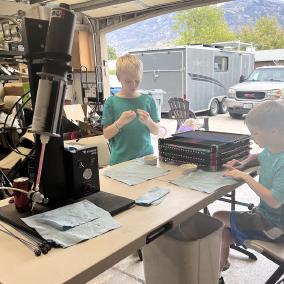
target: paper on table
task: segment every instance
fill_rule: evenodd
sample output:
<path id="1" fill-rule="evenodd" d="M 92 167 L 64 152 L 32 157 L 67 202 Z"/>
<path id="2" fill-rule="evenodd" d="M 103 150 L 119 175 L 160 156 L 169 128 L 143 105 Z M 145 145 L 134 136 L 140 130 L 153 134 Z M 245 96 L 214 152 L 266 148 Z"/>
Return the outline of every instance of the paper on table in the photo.
<path id="1" fill-rule="evenodd" d="M 120 181 L 129 185 L 134 185 L 145 182 L 147 180 L 148 180 L 165 175 L 168 171 L 167 169 L 159 168 L 155 166 L 145 165 L 144 165 L 134 162 L 130 164 L 126 164 L 122 166 L 117 166 L 106 169 L 103 173 L 103 175 L 107 176 L 116 180 Z"/>
<path id="2" fill-rule="evenodd" d="M 171 181 L 173 183 L 179 186 L 191 189 L 197 190 L 202 192 L 211 193 L 224 186 L 228 185 L 232 185 L 237 183 L 237 181 L 230 177 L 225 177 L 223 176 L 224 172 L 207 172 L 202 170 L 198 170 L 198 171 L 190 173 L 187 175 L 183 176 Z"/>
<path id="3" fill-rule="evenodd" d="M 35 229 L 45 240 L 52 240 L 63 247 L 67 247 L 102 234 L 110 230 L 115 229 L 120 227 L 120 224 L 106 211 L 98 207 L 92 203 L 86 200 L 80 202 L 62 207 L 45 213 L 35 215 L 22 219 L 27 225 Z"/>

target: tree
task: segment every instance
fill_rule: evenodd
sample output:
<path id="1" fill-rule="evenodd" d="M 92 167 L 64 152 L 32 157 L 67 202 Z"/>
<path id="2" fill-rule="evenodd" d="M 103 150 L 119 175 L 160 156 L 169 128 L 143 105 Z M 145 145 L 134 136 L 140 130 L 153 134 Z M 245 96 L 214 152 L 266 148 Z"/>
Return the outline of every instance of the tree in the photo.
<path id="1" fill-rule="evenodd" d="M 258 50 L 271 49 L 284 48 L 284 29 L 280 25 L 276 17 L 260 17 L 256 22 L 254 27 L 250 26 L 245 26 L 241 29 L 239 37 L 241 41 L 246 42 L 252 43 Z"/>
<path id="2" fill-rule="evenodd" d="M 207 6 L 205 7 L 197 8 L 177 13 L 175 17 L 175 22 L 173 26 L 174 31 L 178 32 L 179 36 L 175 43 L 179 45 L 190 44 L 210 44 L 214 42 L 230 41 L 235 39 L 236 37 L 233 31 L 230 30 L 228 25 L 224 19 L 224 15 L 223 11 L 219 8 L 215 6 Z"/>
<path id="3" fill-rule="evenodd" d="M 108 55 L 108 60 L 115 60 L 117 57 L 115 48 L 111 47 L 113 46 L 109 46 L 107 47 Z"/>

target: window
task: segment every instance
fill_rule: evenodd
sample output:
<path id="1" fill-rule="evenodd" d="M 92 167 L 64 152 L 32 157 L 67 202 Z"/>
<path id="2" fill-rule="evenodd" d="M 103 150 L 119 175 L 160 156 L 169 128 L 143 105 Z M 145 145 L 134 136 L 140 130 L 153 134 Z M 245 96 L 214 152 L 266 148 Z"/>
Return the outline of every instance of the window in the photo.
<path id="1" fill-rule="evenodd" d="M 221 72 L 228 71 L 228 57 L 222 56 L 216 56 L 214 59 L 214 71 L 217 72 Z"/>

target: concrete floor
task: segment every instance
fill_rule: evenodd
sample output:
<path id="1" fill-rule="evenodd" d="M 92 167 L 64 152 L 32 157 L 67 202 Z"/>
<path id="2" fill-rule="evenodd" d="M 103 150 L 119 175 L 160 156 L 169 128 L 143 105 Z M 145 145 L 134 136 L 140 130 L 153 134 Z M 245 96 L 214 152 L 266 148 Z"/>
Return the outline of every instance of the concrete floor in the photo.
<path id="1" fill-rule="evenodd" d="M 276 265 L 258 253 L 255 253 L 258 259 L 257 261 L 249 260 L 247 256 L 238 252 L 231 250 L 230 257 L 231 265 L 230 269 L 223 273 L 223 276 L 226 284 L 259 284 L 264 283 L 277 267 Z M 130 284 L 145 283 L 143 267 L 143 262 L 139 261 L 137 255 L 131 255 L 89 282 L 91 284 Z M 245 134 L 249 133 L 245 125 L 243 120 L 239 120 L 231 119 L 228 114 L 225 114 L 214 117 L 210 117 L 209 124 L 210 131 L 218 131 Z M 248 186 L 244 185 L 236 190 L 237 200 L 258 204 L 258 198 Z M 223 202 L 217 201 L 212 204 L 208 207 L 211 213 L 217 210 L 230 210 L 230 204 Z M 175 131 L 176 123 L 174 120 L 162 119 L 161 125 L 167 127 L 167 135 L 169 135 Z M 252 145 L 252 152 L 257 152 L 260 150 L 256 145 Z M 155 146 L 157 154 L 157 139 L 153 139 L 153 143 Z M 241 206 L 237 206 L 237 210 L 246 210 L 246 208 Z M 167 284 L 176 284 L 174 283 L 164 283 Z"/>

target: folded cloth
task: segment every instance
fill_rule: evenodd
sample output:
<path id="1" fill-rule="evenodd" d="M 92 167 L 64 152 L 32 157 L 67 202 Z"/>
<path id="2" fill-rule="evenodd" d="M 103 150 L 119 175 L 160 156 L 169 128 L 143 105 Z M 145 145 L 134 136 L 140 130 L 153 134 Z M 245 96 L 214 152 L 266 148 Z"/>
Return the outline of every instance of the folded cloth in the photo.
<path id="1" fill-rule="evenodd" d="M 91 221 L 109 215 L 109 213 L 103 209 L 95 205 L 87 200 L 83 200 L 83 201 L 75 203 L 62 207 L 33 216 L 27 218 L 31 218 L 35 216 L 35 219 L 39 221 L 43 224 L 46 224 L 58 230 L 67 230 L 74 227 Z"/>
<path id="2" fill-rule="evenodd" d="M 151 203 L 150 205 L 152 205 L 156 206 L 163 202 L 166 196 L 163 196 L 163 197 Z"/>
<path id="3" fill-rule="evenodd" d="M 69 205 L 53 210 L 40 214 L 35 215 L 22 219 L 27 225 L 35 229 L 44 239 L 53 241 L 63 247 L 67 247 L 102 234 L 106 232 L 120 227 L 120 224 L 106 211 L 98 207 L 92 203 L 86 200 Z M 79 219 L 75 219 L 77 215 Z"/>
<path id="4" fill-rule="evenodd" d="M 135 201 L 135 203 L 139 205 L 148 206 L 152 204 L 155 205 L 159 205 L 157 204 L 161 203 L 156 201 L 160 201 L 162 197 L 163 197 L 170 192 L 168 189 L 158 188 L 160 187 L 155 187 L 153 188 L 140 197 L 138 197 Z"/>
<path id="5" fill-rule="evenodd" d="M 237 181 L 230 177 L 225 177 L 223 176 L 224 172 L 207 172 L 202 170 L 198 170 L 198 171 L 193 172 L 181 177 L 171 181 L 172 183 L 182 187 L 192 189 L 203 192 L 210 193 L 214 192 L 218 189 L 224 186 L 236 184 L 238 182 Z"/>
<path id="6" fill-rule="evenodd" d="M 106 169 L 103 173 L 103 175 L 107 176 L 113 179 L 120 181 L 129 185 L 134 185 L 145 182 L 147 180 L 148 180 L 165 175 L 169 170 L 148 165 L 143 165 L 136 162 L 131 162 L 133 163 L 129 163 L 122 165 L 124 166 L 117 166 Z"/>

